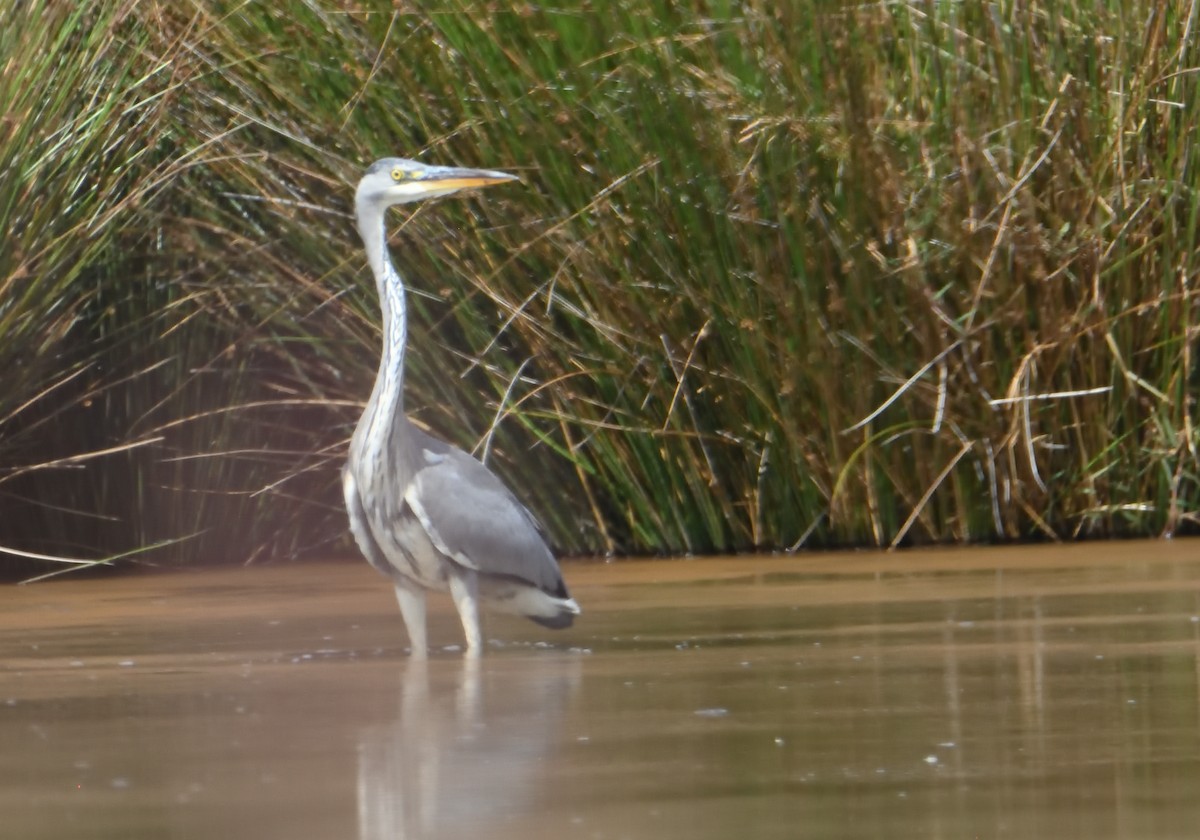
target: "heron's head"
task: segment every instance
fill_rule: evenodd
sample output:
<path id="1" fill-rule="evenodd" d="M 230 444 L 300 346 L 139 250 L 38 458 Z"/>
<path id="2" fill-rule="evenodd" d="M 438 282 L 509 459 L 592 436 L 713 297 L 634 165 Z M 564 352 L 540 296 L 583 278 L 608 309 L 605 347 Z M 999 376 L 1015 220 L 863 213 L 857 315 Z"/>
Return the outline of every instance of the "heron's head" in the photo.
<path id="1" fill-rule="evenodd" d="M 384 158 L 371 165 L 357 187 L 356 200 L 359 205 L 373 205 L 381 210 L 392 205 L 417 201 L 433 197 L 447 195 L 461 190 L 486 186 L 515 180 L 516 176 L 497 171 L 428 165 L 402 158 Z"/>

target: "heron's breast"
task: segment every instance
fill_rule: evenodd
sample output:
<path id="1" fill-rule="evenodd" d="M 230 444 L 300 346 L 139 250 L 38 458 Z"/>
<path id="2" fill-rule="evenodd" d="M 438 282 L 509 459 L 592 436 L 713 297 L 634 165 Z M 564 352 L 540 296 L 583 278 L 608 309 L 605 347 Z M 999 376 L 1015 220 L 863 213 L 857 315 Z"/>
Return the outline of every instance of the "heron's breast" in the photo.
<path id="1" fill-rule="evenodd" d="M 373 536 L 390 565 L 399 573 L 423 587 L 443 591 L 448 588 L 448 562 L 433 545 L 421 524 L 406 506 L 402 497 L 396 499 L 390 490 L 384 490 L 377 495 L 372 504 L 364 496 L 364 507 Z"/>

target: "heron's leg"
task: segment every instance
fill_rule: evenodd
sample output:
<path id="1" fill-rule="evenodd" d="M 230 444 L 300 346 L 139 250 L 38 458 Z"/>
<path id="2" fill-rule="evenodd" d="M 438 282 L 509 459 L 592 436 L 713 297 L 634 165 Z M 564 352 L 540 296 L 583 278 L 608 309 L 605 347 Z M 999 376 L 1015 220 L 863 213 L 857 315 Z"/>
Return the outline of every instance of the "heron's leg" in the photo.
<path id="1" fill-rule="evenodd" d="M 424 592 L 414 587 L 409 586 L 402 582 L 397 581 L 395 585 L 396 595 L 402 617 L 406 627 L 410 641 L 412 657 L 425 658 L 428 652 L 427 646 L 425 598 Z"/>
<path id="2" fill-rule="evenodd" d="M 459 726 L 470 729 L 482 724 L 481 715 L 481 695 L 480 686 L 481 656 L 465 656 L 462 660 L 462 669 L 456 695 L 456 702 L 458 721 Z"/>
<path id="3" fill-rule="evenodd" d="M 468 570 L 457 574 L 452 574 L 449 578 L 450 591 L 462 623 L 467 645 L 466 654 L 473 657 L 480 655 L 482 647 L 482 636 L 479 617 L 478 583 L 476 575 Z"/>

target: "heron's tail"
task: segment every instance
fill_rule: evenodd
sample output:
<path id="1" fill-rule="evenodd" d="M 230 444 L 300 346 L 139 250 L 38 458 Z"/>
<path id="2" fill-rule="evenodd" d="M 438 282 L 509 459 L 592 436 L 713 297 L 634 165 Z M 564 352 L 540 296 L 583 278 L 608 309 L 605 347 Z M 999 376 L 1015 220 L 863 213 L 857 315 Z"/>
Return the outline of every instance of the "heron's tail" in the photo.
<path id="1" fill-rule="evenodd" d="M 575 616 L 581 612 L 579 607 L 573 599 L 557 599 L 558 612 L 548 615 L 544 613 L 532 614 L 526 614 L 529 619 L 542 626 L 552 629 L 564 629 L 570 627 L 573 623 Z"/>
<path id="2" fill-rule="evenodd" d="M 479 579 L 480 593 L 485 604 L 492 609 L 525 617 L 543 626 L 554 629 L 570 627 L 575 617 L 581 610 L 561 582 L 553 593 L 545 591 L 527 582 L 503 577 L 481 575 Z"/>

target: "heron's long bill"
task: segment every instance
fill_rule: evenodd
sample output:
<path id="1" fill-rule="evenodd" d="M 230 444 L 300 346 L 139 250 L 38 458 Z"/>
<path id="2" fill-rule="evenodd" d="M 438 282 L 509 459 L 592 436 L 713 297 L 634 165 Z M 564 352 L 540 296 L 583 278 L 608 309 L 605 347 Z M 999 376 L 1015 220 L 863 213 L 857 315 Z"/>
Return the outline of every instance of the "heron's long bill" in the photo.
<path id="1" fill-rule="evenodd" d="M 480 178 L 464 178 L 442 179 L 434 181 L 424 182 L 422 184 L 439 189 L 453 189 L 455 190 L 467 188 L 480 187 L 504 182 L 511 179 L 507 178 L 503 179 L 479 177 Z"/>
<path id="2" fill-rule="evenodd" d="M 487 170 L 457 169 L 441 173 L 431 173 L 417 182 L 433 191 L 454 191 L 462 189 L 482 187 L 517 180 L 517 176 L 502 172 Z"/>

